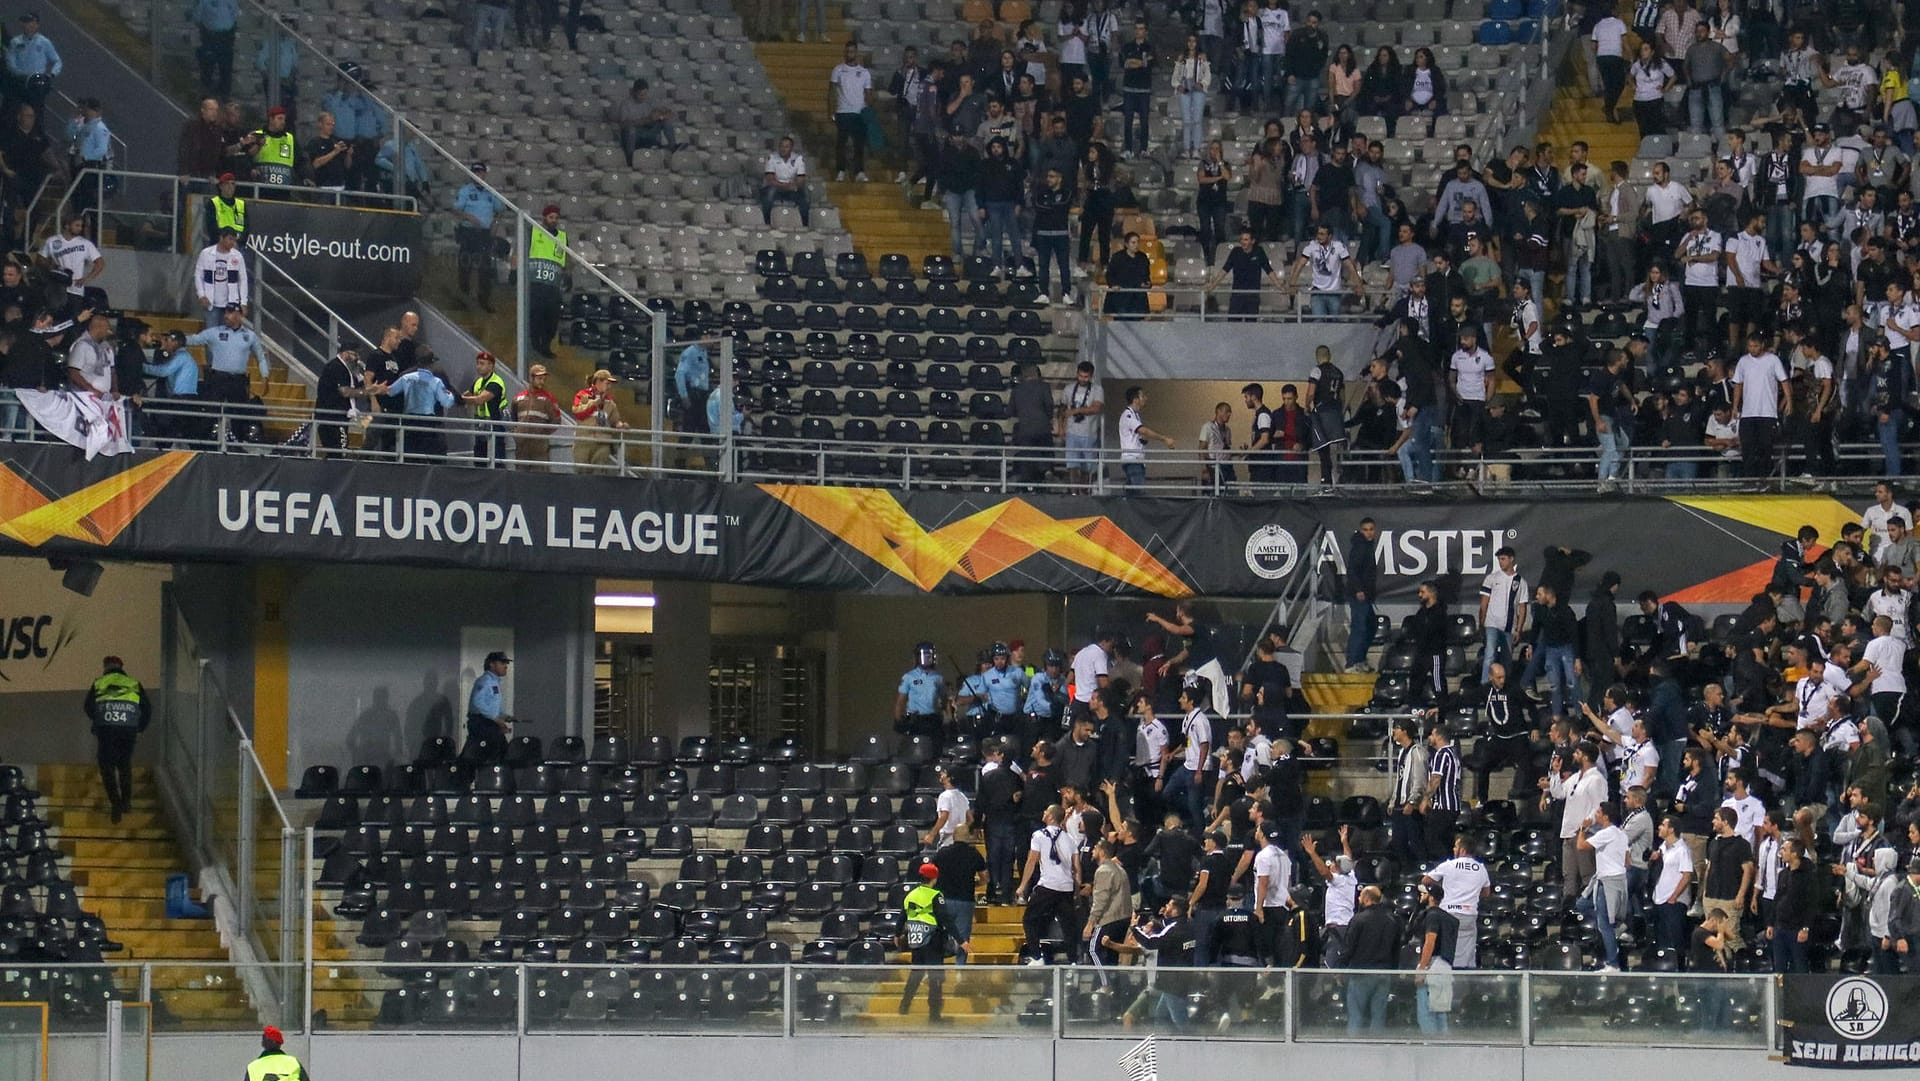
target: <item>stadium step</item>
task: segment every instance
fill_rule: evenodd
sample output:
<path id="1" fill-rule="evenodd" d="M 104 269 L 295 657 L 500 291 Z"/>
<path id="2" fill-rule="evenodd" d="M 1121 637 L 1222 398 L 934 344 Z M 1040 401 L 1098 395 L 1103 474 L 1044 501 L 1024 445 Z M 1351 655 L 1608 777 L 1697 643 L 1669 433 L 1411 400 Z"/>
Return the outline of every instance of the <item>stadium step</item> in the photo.
<path id="1" fill-rule="evenodd" d="M 147 794 L 135 799 L 128 815 L 115 825 L 106 810 L 106 797 L 95 768 L 90 765 L 42 765 L 33 770 L 33 784 L 41 792 L 40 811 L 49 823 L 53 841 L 66 858 L 84 909 L 101 916 L 110 938 L 126 948 L 110 958 L 115 961 L 180 960 L 227 961 L 229 954 L 211 919 L 166 919 L 164 902 L 167 875 L 190 870 L 153 796 L 155 780 L 151 767 L 134 769 L 134 791 Z M 120 980 L 136 979 L 131 972 L 122 972 Z"/>

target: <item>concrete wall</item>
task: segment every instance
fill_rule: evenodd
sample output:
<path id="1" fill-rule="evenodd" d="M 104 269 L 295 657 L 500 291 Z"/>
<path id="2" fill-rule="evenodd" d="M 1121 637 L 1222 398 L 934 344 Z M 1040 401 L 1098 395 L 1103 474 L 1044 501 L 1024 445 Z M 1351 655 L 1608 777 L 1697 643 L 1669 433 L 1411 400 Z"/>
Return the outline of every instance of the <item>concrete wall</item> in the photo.
<path id="1" fill-rule="evenodd" d="M 572 577 L 470 573 L 329 565 L 299 571 L 283 604 L 287 623 L 288 777 L 294 780 L 309 765 L 409 762 L 427 736 L 463 733 L 466 696 L 486 651 L 504 648 L 515 660 L 507 681 L 512 712 L 533 722 L 524 730 L 543 739 L 587 730 L 590 703 L 592 652 L 592 580 Z"/>
<path id="2" fill-rule="evenodd" d="M 984 1074 L 1033 1081 L 1113 1081 L 1123 1075 L 1116 1062 L 1132 1041 L 1000 1038 L 548 1036 L 524 1039 L 476 1035 L 421 1037 L 386 1035 L 330 1034 L 315 1037 L 306 1049 L 295 1039 L 288 1045 L 317 1077 L 382 1079 L 401 1076 L 405 1063 L 434 1063 L 434 1074 L 471 1081 L 556 1081 L 629 1074 L 685 1081 L 831 1077 L 838 1081 L 978 1081 Z M 1758 1052 L 1669 1048 L 1534 1048 L 1399 1044 L 1277 1043 L 1163 1039 L 1159 1046 L 1160 1076 L 1173 1079 L 1296 1076 L 1323 1078 L 1396 1078 L 1402 1081 L 1591 1081 L 1598 1061 L 1616 1076 L 1684 1076 L 1694 1081 L 1787 1081 L 1793 1070 Z M 161 1036 L 154 1039 L 153 1081 L 195 1081 L 202 1077 L 235 1075 L 259 1045 L 248 1037 Z M 95 1081 L 92 1075 L 56 1069 L 54 1081 Z"/>
<path id="3" fill-rule="evenodd" d="M 162 564 L 107 563 L 92 598 L 62 588 L 61 577 L 42 558 L 0 558 L 0 641 L 0 760 L 44 762 L 93 760 L 93 746 L 80 707 L 87 686 L 101 673 L 100 659 L 109 654 L 121 656 L 129 673 L 152 688 L 160 682 L 159 596 L 171 570 Z"/>
<path id="4" fill-rule="evenodd" d="M 874 733 L 889 733 L 899 676 L 914 665 L 913 647 L 920 639 L 932 640 L 942 656 L 940 667 L 951 687 L 957 686 L 956 670 L 970 674 L 976 652 L 993 641 L 1021 639 L 1029 643 L 1027 662 L 1036 665 L 1048 644 L 1064 641 L 1063 606 L 1060 599 L 1036 594 L 965 598 L 891 597 L 845 594 L 832 597 L 833 637 L 837 652 L 832 655 L 829 743 L 845 746 L 851 739 Z"/>

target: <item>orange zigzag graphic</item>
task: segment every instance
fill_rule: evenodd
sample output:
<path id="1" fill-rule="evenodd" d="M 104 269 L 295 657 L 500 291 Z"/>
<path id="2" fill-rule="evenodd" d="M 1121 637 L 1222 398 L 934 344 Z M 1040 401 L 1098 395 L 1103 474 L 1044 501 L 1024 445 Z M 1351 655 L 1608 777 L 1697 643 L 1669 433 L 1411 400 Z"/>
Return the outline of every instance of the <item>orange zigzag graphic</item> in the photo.
<path id="1" fill-rule="evenodd" d="M 889 492 L 873 489 L 778 485 L 761 485 L 761 489 L 893 573 L 929 592 L 951 572 L 980 583 L 1042 551 L 1153 594 L 1170 597 L 1189 597 L 1194 591 L 1109 519 L 1100 516 L 1065 520 L 1053 518 L 1023 500 L 1013 498 L 929 532 Z"/>
<path id="2" fill-rule="evenodd" d="M 35 548 L 57 537 L 100 546 L 110 545 L 157 495 L 194 459 L 194 453 L 181 451 L 164 454 L 55 500 L 49 500 L 9 468 L 0 467 L 0 535 Z"/>

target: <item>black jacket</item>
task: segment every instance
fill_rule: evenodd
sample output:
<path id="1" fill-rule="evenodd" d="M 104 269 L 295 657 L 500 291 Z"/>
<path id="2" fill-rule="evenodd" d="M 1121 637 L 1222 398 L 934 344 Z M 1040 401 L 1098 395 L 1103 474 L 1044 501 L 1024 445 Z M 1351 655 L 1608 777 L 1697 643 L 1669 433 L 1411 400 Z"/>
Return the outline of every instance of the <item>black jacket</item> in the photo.
<path id="1" fill-rule="evenodd" d="M 1348 926 L 1348 951 L 1347 967 L 1358 969 L 1392 969 L 1396 967 L 1401 933 L 1400 924 L 1389 905 L 1384 902 L 1358 908 Z"/>
<path id="2" fill-rule="evenodd" d="M 1431 605 L 1418 607 L 1407 619 L 1404 630 L 1408 641 L 1420 656 L 1445 655 L 1448 616 L 1442 604 Z"/>
<path id="3" fill-rule="evenodd" d="M 1377 599 L 1377 566 L 1376 561 L 1377 539 L 1369 540 L 1356 530 L 1349 538 L 1346 559 L 1347 586 L 1349 599 L 1357 592 L 1366 592 L 1369 600 Z"/>
<path id="4" fill-rule="evenodd" d="M 993 825 L 1013 825 L 1018 815 L 1019 806 L 1014 797 L 1021 787 L 1022 778 L 1004 764 L 998 768 L 982 774 L 978 782 L 976 797 L 976 806 L 985 819 Z"/>

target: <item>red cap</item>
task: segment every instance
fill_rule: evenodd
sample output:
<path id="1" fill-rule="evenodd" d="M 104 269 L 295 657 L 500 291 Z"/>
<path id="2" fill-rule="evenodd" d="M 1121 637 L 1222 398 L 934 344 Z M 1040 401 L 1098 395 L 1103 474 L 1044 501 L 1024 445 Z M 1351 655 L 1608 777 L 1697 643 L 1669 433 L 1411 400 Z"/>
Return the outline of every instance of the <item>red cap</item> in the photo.
<path id="1" fill-rule="evenodd" d="M 549 204 L 542 209 L 542 216 L 553 215 L 557 215 L 561 213 L 561 208 L 555 204 Z"/>
<path id="2" fill-rule="evenodd" d="M 234 173 L 228 172 L 220 174 L 216 181 L 219 183 L 227 183 L 235 181 Z"/>
<path id="3" fill-rule="evenodd" d="M 279 116 L 283 117 L 287 115 L 287 110 L 283 107 L 279 106 L 275 106 L 268 109 L 266 115 L 270 118 L 275 116 Z"/>
<path id="4" fill-rule="evenodd" d="M 266 1026 L 263 1031 L 263 1041 L 277 1045 L 284 1043 L 284 1036 L 279 1028 L 272 1026 Z"/>
<path id="5" fill-rule="evenodd" d="M 494 361 L 496 357 L 488 351 L 482 350 L 476 354 L 476 361 L 481 360 Z"/>
<path id="6" fill-rule="evenodd" d="M 939 874 L 939 869 L 933 864 L 929 862 L 920 865 L 918 873 L 922 878 L 930 881 L 938 878 Z"/>

